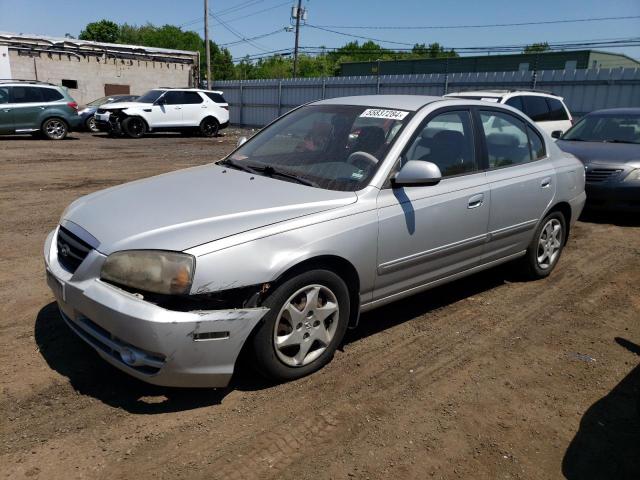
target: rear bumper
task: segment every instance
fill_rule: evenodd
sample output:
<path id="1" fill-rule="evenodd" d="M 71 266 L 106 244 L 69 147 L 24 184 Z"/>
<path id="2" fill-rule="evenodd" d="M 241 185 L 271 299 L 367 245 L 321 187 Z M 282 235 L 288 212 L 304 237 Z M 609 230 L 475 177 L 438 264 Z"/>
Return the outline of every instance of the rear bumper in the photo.
<path id="1" fill-rule="evenodd" d="M 75 273 L 71 274 L 61 266 L 57 259 L 56 230 L 47 237 L 44 251 L 47 282 L 53 292 L 64 320 L 73 331 L 96 350 L 103 359 L 123 371 L 143 381 L 158 385 L 176 387 L 225 387 L 231 378 L 236 360 L 245 341 L 255 326 L 267 312 L 267 308 L 256 308 L 183 312 L 171 311 L 152 304 L 116 287 L 99 280 L 99 272 L 106 257 L 95 250 L 91 251 Z"/>
<path id="2" fill-rule="evenodd" d="M 636 212 L 640 211 L 640 183 L 628 182 L 616 182 L 612 184 L 600 184 L 596 185 L 590 184 L 586 184 L 587 200 L 587 207 L 591 209 L 600 210 L 608 210 L 622 212 Z"/>
<path id="3" fill-rule="evenodd" d="M 69 126 L 69 130 L 72 131 L 76 131 L 80 130 L 83 126 L 83 121 L 81 116 L 77 115 L 66 118 L 66 120 Z"/>

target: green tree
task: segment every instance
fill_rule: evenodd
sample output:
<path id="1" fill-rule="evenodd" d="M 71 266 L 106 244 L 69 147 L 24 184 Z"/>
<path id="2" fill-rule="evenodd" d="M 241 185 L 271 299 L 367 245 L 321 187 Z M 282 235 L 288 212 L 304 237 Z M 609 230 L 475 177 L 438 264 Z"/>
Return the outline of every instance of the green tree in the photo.
<path id="1" fill-rule="evenodd" d="M 437 42 L 435 42 L 428 45 L 424 44 L 415 44 L 412 49 L 410 57 L 414 58 L 438 58 L 457 57 L 459 56 L 454 49 L 447 50 Z"/>
<path id="2" fill-rule="evenodd" d="M 550 49 L 548 42 L 543 42 L 541 43 L 534 43 L 530 45 L 528 45 L 524 48 L 523 53 L 539 53 L 547 51 L 551 50 Z"/>
<path id="3" fill-rule="evenodd" d="M 116 43 L 119 38 L 119 28 L 117 24 L 108 20 L 104 19 L 97 22 L 90 23 L 86 25 L 85 29 L 80 32 L 79 39 L 86 40 L 109 43 Z"/>

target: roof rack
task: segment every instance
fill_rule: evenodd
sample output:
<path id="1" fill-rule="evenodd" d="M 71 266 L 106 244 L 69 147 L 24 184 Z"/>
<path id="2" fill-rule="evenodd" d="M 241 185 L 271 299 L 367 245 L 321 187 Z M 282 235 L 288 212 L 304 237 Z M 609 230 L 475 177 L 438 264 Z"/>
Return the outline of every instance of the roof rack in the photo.
<path id="1" fill-rule="evenodd" d="M 555 95 L 552 91 L 540 89 L 523 88 L 519 88 L 517 89 L 511 89 L 506 91 L 511 92 L 516 92 L 520 91 L 529 92 L 542 93 L 551 95 Z"/>
<path id="2" fill-rule="evenodd" d="M 38 84 L 42 84 L 47 85 L 56 86 L 55 84 L 47 82 L 37 80 L 19 79 L 0 79 L 0 83 L 21 83 Z"/>

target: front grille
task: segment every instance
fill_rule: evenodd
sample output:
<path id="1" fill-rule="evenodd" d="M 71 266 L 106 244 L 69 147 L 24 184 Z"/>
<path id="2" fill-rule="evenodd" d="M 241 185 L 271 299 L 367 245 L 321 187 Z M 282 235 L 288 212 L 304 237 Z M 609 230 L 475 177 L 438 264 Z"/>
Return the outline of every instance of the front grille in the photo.
<path id="1" fill-rule="evenodd" d="M 586 170 L 586 181 L 591 183 L 595 183 L 602 182 L 618 174 L 623 169 L 598 168 Z"/>
<path id="2" fill-rule="evenodd" d="M 63 227 L 60 226 L 57 237 L 58 262 L 68 271 L 74 273 L 85 258 L 92 249 L 91 246 Z"/>

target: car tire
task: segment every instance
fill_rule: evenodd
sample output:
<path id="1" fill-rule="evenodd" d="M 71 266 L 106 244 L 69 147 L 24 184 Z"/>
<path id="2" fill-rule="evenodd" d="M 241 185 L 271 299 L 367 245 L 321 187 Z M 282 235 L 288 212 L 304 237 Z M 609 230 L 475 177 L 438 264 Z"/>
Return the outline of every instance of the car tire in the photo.
<path id="1" fill-rule="evenodd" d="M 274 381 L 290 381 L 310 374 L 318 370 L 331 361 L 337 348 L 343 340 L 348 324 L 350 312 L 349 292 L 345 282 L 336 274 L 327 270 L 314 270 L 294 276 L 281 284 L 264 300 L 263 305 L 270 309 L 263 319 L 252 339 L 254 366 L 261 374 Z"/>
<path id="2" fill-rule="evenodd" d="M 216 137 L 218 133 L 219 129 L 219 123 L 216 119 L 211 117 L 207 117 L 201 121 L 199 129 L 202 136 L 207 137 Z"/>
<path id="3" fill-rule="evenodd" d="M 141 117 L 134 116 L 125 118 L 122 122 L 122 130 L 128 137 L 136 139 L 141 137 L 145 135 L 147 128 L 145 121 Z"/>
<path id="4" fill-rule="evenodd" d="M 67 125 L 65 121 L 59 118 L 54 118 L 47 119 L 43 122 L 41 130 L 42 134 L 49 140 L 63 140 L 67 135 L 69 130 Z"/>
<path id="5" fill-rule="evenodd" d="M 547 277 L 553 270 L 557 264 L 565 244 L 566 236 L 566 221 L 563 214 L 556 211 L 549 214 L 541 221 L 537 228 L 523 260 L 526 276 L 531 279 L 539 279 Z"/>
<path id="6" fill-rule="evenodd" d="M 99 133 L 100 131 L 95 122 L 95 118 L 92 114 L 85 122 L 85 126 L 88 131 L 94 133 Z"/>

